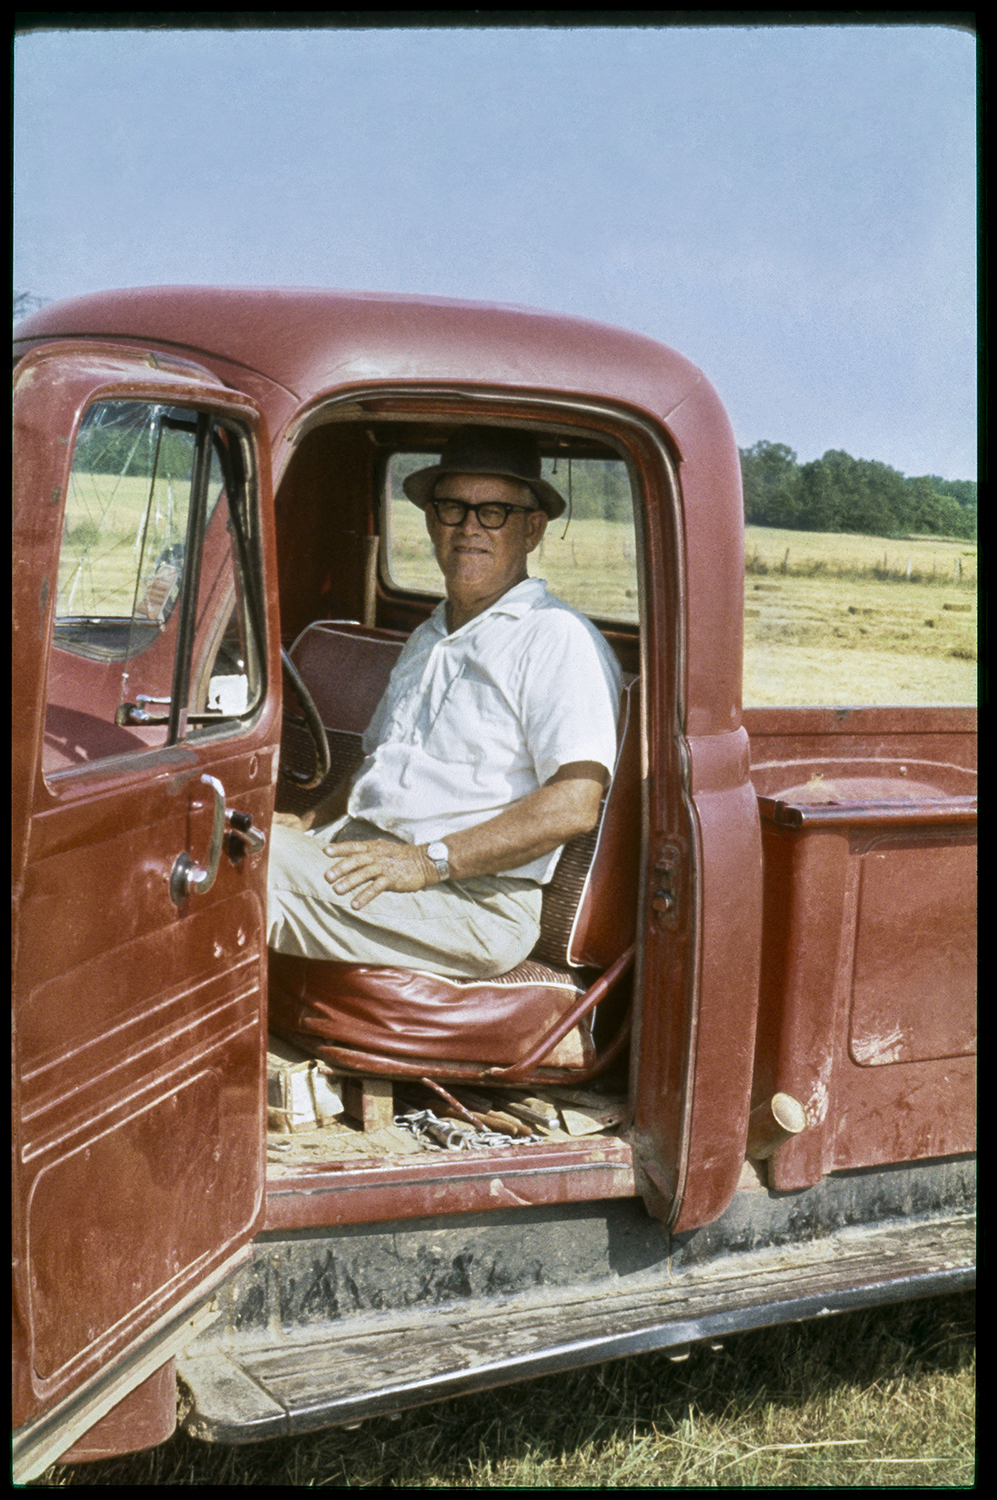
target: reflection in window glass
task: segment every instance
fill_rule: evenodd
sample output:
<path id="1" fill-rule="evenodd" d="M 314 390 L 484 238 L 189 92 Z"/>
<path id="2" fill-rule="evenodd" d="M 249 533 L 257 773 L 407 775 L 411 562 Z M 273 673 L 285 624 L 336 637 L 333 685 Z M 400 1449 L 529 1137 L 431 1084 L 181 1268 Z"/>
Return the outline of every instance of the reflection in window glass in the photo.
<path id="1" fill-rule="evenodd" d="M 544 578 L 553 593 L 590 617 L 626 623 L 637 622 L 639 614 L 633 499 L 628 469 L 622 460 L 595 458 L 544 459 L 543 475 L 570 503 L 570 512 L 550 522 L 540 547 L 530 556 L 530 574 Z M 390 582 L 400 588 L 441 596 L 444 589 L 420 509 L 406 499 L 402 487 L 405 476 L 435 461 L 431 455 L 399 452 L 387 464 L 385 487 L 385 564 Z"/>
<path id="2" fill-rule="evenodd" d="M 128 402 L 92 406 L 81 425 L 66 500 L 56 602 L 56 640 L 63 649 L 101 657 L 126 657 L 147 648 L 163 629 L 179 595 L 189 514 L 195 438 L 192 430 L 162 430 L 163 407 Z"/>
<path id="3" fill-rule="evenodd" d="M 67 491 L 50 662 L 43 766 L 47 772 L 160 746 L 191 734 L 218 733 L 255 710 L 262 693 L 262 615 L 254 612 L 251 585 L 258 534 L 243 470 L 243 453 L 235 434 L 194 411 L 135 401 L 95 404 L 81 423 Z"/>

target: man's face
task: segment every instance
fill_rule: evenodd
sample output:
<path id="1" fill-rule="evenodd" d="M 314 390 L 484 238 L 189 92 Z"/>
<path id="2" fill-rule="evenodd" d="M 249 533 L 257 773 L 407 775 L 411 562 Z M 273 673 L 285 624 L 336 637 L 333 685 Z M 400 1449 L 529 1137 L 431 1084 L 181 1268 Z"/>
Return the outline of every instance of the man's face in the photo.
<path id="1" fill-rule="evenodd" d="M 526 559 L 542 539 L 548 521 L 528 487 L 499 476 L 447 474 L 438 480 L 434 498 L 460 500 L 472 505 L 494 503 L 536 507 L 512 512 L 500 530 L 485 529 L 473 512 L 468 512 L 460 526 L 448 527 L 439 522 L 431 503 L 426 508 L 427 525 L 450 599 L 492 602 L 526 576 Z"/>

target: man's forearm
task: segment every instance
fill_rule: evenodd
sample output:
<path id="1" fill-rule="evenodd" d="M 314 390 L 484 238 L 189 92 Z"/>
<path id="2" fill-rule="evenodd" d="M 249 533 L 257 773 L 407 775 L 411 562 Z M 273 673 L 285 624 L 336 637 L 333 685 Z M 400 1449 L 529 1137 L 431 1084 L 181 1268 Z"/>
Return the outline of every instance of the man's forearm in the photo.
<path id="1" fill-rule="evenodd" d="M 590 830 L 596 824 L 603 787 L 603 774 L 600 767 L 586 765 L 584 773 L 573 775 L 573 768 L 566 768 L 554 779 L 486 822 L 444 838 L 449 852 L 450 878 L 458 880 L 516 869 L 556 849 L 573 837 Z"/>
<path id="2" fill-rule="evenodd" d="M 607 774 L 597 763 L 579 762 L 563 767 L 548 783 L 483 824 L 442 838 L 448 848 L 450 879 L 459 880 L 516 869 L 553 850 L 571 838 L 594 827 Z M 333 861 L 325 877 L 340 896 L 357 891 L 350 904 L 359 910 L 384 890 L 399 892 L 420 890 L 439 881 L 437 870 L 423 846 L 394 841 L 371 840 L 328 845 L 325 851 Z"/>

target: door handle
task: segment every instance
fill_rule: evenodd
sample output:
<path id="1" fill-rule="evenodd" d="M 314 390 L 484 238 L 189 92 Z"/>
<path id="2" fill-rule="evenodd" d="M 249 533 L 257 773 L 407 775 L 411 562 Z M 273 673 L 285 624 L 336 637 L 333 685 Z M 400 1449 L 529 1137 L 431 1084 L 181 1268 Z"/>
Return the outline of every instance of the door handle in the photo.
<path id="1" fill-rule="evenodd" d="M 185 851 L 177 856 L 170 875 L 170 897 L 177 906 L 191 895 L 203 895 L 211 889 L 216 877 L 223 847 L 226 815 L 224 788 L 215 777 L 205 774 L 200 777 L 201 783 L 210 788 L 213 799 L 212 827 L 206 865 L 200 865 Z"/>

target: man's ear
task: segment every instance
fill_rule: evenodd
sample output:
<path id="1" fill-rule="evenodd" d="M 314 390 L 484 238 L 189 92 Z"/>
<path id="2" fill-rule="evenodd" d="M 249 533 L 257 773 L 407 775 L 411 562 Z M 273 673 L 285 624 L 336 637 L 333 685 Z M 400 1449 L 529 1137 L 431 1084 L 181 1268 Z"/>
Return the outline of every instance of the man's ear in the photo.
<path id="1" fill-rule="evenodd" d="M 542 510 L 538 509 L 529 511 L 526 518 L 527 522 L 527 530 L 526 534 L 528 552 L 535 550 L 544 536 L 548 522 L 548 515 Z"/>

